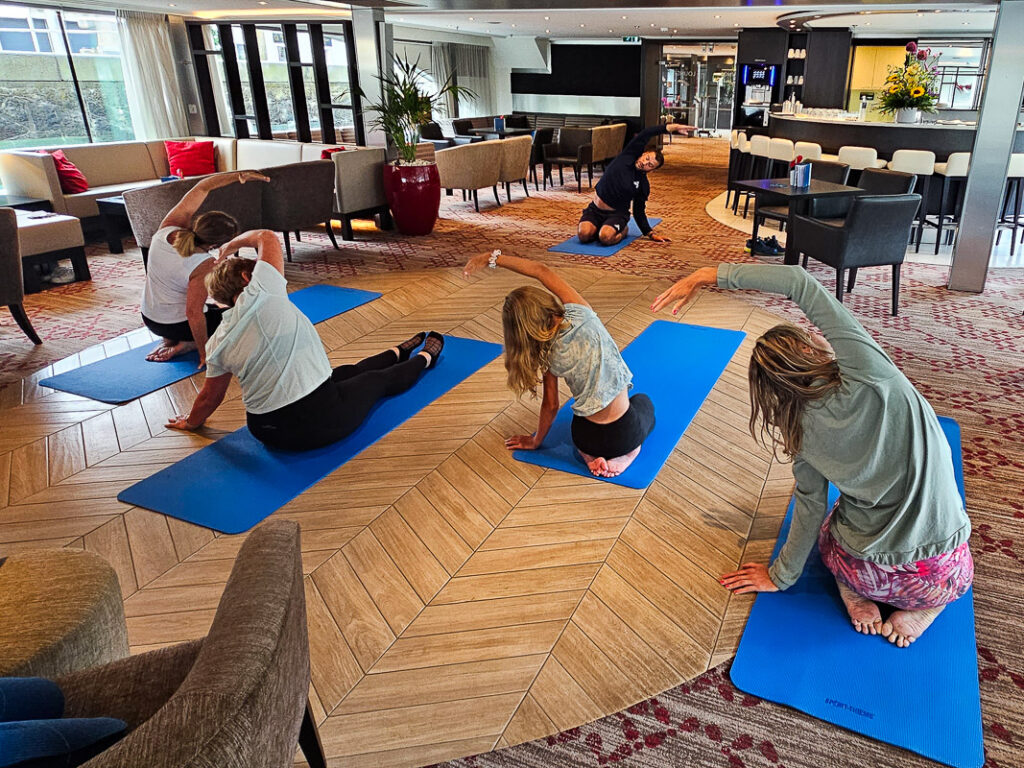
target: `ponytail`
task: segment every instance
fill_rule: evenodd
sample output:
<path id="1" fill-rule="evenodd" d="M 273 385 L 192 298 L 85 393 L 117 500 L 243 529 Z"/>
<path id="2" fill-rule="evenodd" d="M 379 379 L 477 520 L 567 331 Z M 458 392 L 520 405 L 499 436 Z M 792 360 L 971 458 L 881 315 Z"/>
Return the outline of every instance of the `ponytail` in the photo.
<path id="1" fill-rule="evenodd" d="M 189 228 L 183 228 L 178 230 L 177 236 L 173 245 L 175 249 L 182 258 L 188 258 L 195 254 L 198 249 L 196 241 L 197 237 L 195 232 Z"/>
<path id="2" fill-rule="evenodd" d="M 219 247 L 238 235 L 240 227 L 236 219 L 229 214 L 219 211 L 208 211 L 194 217 L 189 227 L 180 229 L 174 243 L 175 250 L 184 258 L 188 258 L 195 254 L 201 246 Z"/>

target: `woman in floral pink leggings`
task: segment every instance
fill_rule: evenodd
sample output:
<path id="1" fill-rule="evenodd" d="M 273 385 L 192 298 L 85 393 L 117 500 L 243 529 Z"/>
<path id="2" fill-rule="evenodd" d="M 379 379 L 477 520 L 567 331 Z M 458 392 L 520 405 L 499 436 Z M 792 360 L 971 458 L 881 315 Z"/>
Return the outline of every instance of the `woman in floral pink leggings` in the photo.
<path id="1" fill-rule="evenodd" d="M 657 298 L 654 310 L 674 303 L 675 309 L 695 296 L 701 286 L 768 291 L 790 297 L 822 332 L 831 349 L 795 326 L 781 325 L 767 331 L 756 341 L 749 368 L 752 433 L 770 447 L 792 457 L 796 488 L 793 518 L 786 541 L 771 566 L 751 562 L 722 577 L 721 584 L 737 593 L 785 589 L 797 581 L 817 539 L 824 564 L 831 570 L 854 627 L 863 634 L 880 634 L 903 649 L 915 641 L 947 604 L 963 596 L 973 581 L 973 563 L 969 547 L 970 524 L 956 484 L 950 448 L 932 408 L 849 312 L 802 269 L 787 266 L 726 265 L 698 270 Z M 829 514 L 828 483 L 840 489 L 839 499 Z M 883 622 L 878 603 L 896 608 Z"/>

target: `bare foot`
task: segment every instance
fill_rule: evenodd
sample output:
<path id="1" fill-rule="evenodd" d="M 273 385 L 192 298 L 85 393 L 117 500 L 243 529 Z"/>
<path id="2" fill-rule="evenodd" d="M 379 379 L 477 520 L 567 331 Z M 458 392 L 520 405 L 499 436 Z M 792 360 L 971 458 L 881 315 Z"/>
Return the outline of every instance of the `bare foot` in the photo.
<path id="1" fill-rule="evenodd" d="M 606 459 L 602 457 L 594 457 L 581 451 L 579 452 L 581 456 L 593 475 L 600 477 L 614 477 L 622 473 L 633 461 L 640 452 L 641 446 L 638 447 L 626 455 L 610 459 Z"/>
<path id="2" fill-rule="evenodd" d="M 176 357 L 196 349 L 196 344 L 193 342 L 173 342 L 165 339 L 162 344 L 147 355 L 146 360 L 157 362 L 166 362 Z"/>
<path id="3" fill-rule="evenodd" d="M 876 603 L 869 599 L 858 594 L 837 579 L 837 584 L 840 595 L 845 605 L 854 627 L 858 633 L 876 635 L 882 631 L 882 621 L 880 611 Z"/>
<path id="4" fill-rule="evenodd" d="M 881 634 L 902 649 L 910 646 L 930 625 L 941 612 L 945 606 L 938 607 L 911 611 L 905 610 L 898 610 L 891 614 L 881 629 Z"/>

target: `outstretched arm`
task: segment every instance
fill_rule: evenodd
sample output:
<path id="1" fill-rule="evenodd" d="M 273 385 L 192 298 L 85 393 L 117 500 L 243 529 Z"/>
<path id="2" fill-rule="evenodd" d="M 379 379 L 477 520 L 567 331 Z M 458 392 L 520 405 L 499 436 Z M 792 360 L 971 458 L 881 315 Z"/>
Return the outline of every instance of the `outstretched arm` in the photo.
<path id="1" fill-rule="evenodd" d="M 193 339 L 197 347 L 199 358 L 198 368 L 203 368 L 206 363 L 206 343 L 208 339 L 205 312 L 205 306 L 208 296 L 208 291 L 205 284 L 205 277 L 212 269 L 214 263 L 212 259 L 206 259 L 191 272 L 187 286 L 186 297 L 186 318 L 193 335 Z"/>
<path id="2" fill-rule="evenodd" d="M 193 431 L 201 427 L 223 401 L 231 380 L 231 373 L 226 373 L 218 376 L 207 377 L 203 386 L 198 394 L 188 415 L 179 415 L 167 420 L 166 428 L 189 431 Z"/>
<path id="3" fill-rule="evenodd" d="M 182 228 L 188 227 L 193 217 L 211 191 L 237 182 L 243 184 L 249 181 L 257 181 L 266 182 L 270 179 L 264 175 L 249 171 L 238 171 L 207 176 L 199 181 L 162 220 L 160 228 L 171 226 Z"/>
<path id="4" fill-rule="evenodd" d="M 252 230 L 242 233 L 224 245 L 220 251 L 219 259 L 224 259 L 234 255 L 240 249 L 244 247 L 253 247 L 257 252 L 257 259 L 266 262 L 272 266 L 284 276 L 284 257 L 280 242 L 276 234 L 269 230 L 262 229 L 260 230 Z"/>
<path id="5" fill-rule="evenodd" d="M 564 304 L 579 304 L 585 306 L 590 306 L 583 297 L 556 272 L 544 264 L 528 259 L 500 254 L 496 258 L 496 266 L 536 279 L 540 282 Z M 464 270 L 464 276 L 468 277 L 483 268 L 488 267 L 492 254 L 487 252 L 475 255 L 468 260 Z"/>
<path id="6" fill-rule="evenodd" d="M 506 446 L 509 450 L 521 449 L 530 450 L 540 447 L 550 428 L 557 414 L 559 405 L 558 378 L 548 371 L 543 374 L 543 393 L 538 428 L 534 435 L 518 435 L 507 438 L 505 442 Z"/>

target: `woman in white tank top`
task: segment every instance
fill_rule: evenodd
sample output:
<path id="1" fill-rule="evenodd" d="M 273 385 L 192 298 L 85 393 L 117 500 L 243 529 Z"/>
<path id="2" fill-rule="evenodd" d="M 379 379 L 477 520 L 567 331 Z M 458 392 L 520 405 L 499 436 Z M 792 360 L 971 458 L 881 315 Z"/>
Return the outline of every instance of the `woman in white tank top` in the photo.
<path id="1" fill-rule="evenodd" d="M 230 215 L 219 211 L 197 212 L 212 190 L 232 184 L 250 181 L 268 181 L 267 177 L 250 171 L 240 171 L 209 176 L 199 181 L 164 218 L 151 243 L 141 307 L 144 324 L 163 341 L 146 357 L 149 361 L 163 362 L 198 348 L 200 369 L 205 366 L 205 343 L 219 323 L 222 311 L 213 305 L 207 306 L 207 292 L 203 281 L 213 266 L 213 256 L 208 252 L 226 243 L 239 233 L 239 223 Z"/>

